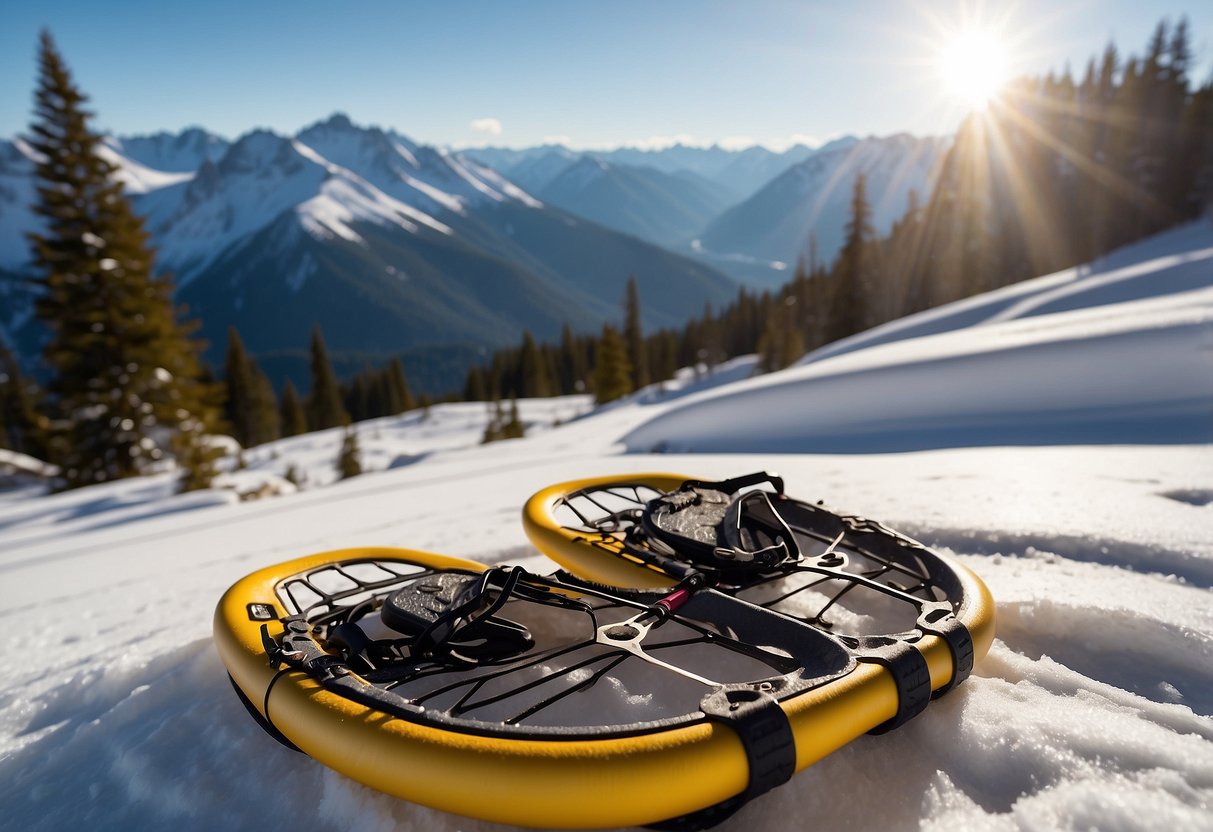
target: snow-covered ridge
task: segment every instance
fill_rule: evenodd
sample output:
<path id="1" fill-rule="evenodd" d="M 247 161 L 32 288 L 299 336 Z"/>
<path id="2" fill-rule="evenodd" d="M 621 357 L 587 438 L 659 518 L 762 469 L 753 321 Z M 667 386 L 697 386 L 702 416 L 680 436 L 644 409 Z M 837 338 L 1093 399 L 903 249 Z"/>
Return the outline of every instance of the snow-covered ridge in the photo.
<path id="1" fill-rule="evenodd" d="M 418 144 L 397 133 L 355 125 L 345 116 L 337 115 L 288 137 L 266 130 L 254 130 L 229 143 L 198 130 L 131 139 L 106 139 L 99 152 L 118 167 L 118 175 L 146 219 L 158 249 L 160 266 L 175 272 L 181 286 L 224 251 L 293 210 L 307 232 L 359 242 L 346 223 L 356 221 L 396 226 L 413 234 L 425 229 L 451 235 L 451 227 L 436 216 L 444 213 L 465 214 L 471 206 L 512 201 L 539 208 L 537 201 L 493 171 L 461 156 Z M 18 141 L 0 145 L 0 267 L 17 268 L 29 258 L 24 234 L 38 225 L 29 209 L 33 195 L 27 147 Z M 158 169 L 149 165 L 156 160 L 165 167 Z"/>
<path id="2" fill-rule="evenodd" d="M 206 161 L 217 162 L 230 145 L 230 141 L 197 127 L 190 127 L 178 133 L 160 132 L 152 135 L 131 137 L 106 137 L 105 143 L 124 158 L 158 171 L 181 173 L 193 173 Z"/>

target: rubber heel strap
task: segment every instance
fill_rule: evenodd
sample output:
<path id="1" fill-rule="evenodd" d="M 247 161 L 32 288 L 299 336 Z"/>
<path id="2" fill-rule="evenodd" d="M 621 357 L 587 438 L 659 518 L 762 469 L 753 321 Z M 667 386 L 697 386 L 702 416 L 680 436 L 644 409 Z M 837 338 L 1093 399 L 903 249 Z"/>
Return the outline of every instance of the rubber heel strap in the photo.
<path id="1" fill-rule="evenodd" d="M 974 660 L 974 648 L 970 631 L 952 611 L 950 606 L 945 601 L 926 607 L 918 620 L 917 626 L 923 633 L 938 636 L 947 644 L 953 660 L 953 673 L 950 681 L 933 694 L 933 698 L 939 698 L 967 679 L 973 670 Z"/>
<path id="2" fill-rule="evenodd" d="M 898 712 L 893 718 L 870 730 L 869 734 L 879 735 L 896 729 L 923 712 L 932 698 L 930 671 L 924 656 L 911 644 L 891 638 L 871 637 L 861 641 L 860 662 L 879 664 L 888 670 L 896 683 L 898 694 Z"/>
<path id="3" fill-rule="evenodd" d="M 747 803 L 789 780 L 795 771 L 796 756 L 794 735 L 787 717 L 774 694 L 782 684 L 782 679 L 767 682 L 727 685 L 718 688 L 703 698 L 700 707 L 709 720 L 726 725 L 740 737 L 747 758 L 749 777 L 747 788 L 739 794 L 714 805 L 680 817 L 653 824 L 648 828 L 669 832 L 697 832 L 715 826 L 732 816 Z"/>

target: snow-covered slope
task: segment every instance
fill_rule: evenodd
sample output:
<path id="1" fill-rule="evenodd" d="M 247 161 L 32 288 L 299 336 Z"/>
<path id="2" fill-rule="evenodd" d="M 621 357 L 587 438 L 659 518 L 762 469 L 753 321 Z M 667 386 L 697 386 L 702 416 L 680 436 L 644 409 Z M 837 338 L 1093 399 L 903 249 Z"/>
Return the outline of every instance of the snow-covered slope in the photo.
<path id="1" fill-rule="evenodd" d="M 345 546 L 399 545 L 550 569 L 527 545 L 517 515 L 524 498 L 541 486 L 578 476 L 665 469 L 714 478 L 764 468 L 782 472 L 792 493 L 876 518 L 954 554 L 984 578 L 998 602 L 998 639 L 971 679 L 898 732 L 861 738 L 743 809 L 724 829 L 1154 829 L 1162 831 L 1208 829 L 1213 781 L 1213 445 L 1176 445 L 1165 421 L 1135 435 L 1137 445 L 986 446 L 850 456 L 795 453 L 651 455 L 625 452 L 621 441 L 678 408 L 685 427 L 697 410 L 720 444 L 745 425 L 712 415 L 712 401 L 769 390 L 771 409 L 809 415 L 820 398 L 803 376 L 813 363 L 754 382 L 738 381 L 753 359 L 741 359 L 715 373 L 685 373 L 678 381 L 588 416 L 586 398 L 521 402 L 528 438 L 478 446 L 487 410 L 480 405 L 447 405 L 356 426 L 369 474 L 333 485 L 340 430 L 297 437 L 247 451 L 248 469 L 228 475 L 229 489 L 173 497 L 167 474 L 47 496 L 28 484 L 0 494 L 0 650 L 8 661 L 0 682 L 0 805 L 10 828 L 257 828 L 497 830 L 383 796 L 275 744 L 250 720 L 231 691 L 210 640 L 211 613 L 222 590 L 252 569 L 306 553 Z M 1002 326 L 1040 326 L 997 335 L 1001 372 L 1024 376 L 1078 349 L 1087 360 L 1152 330 L 1139 344 L 1158 374 L 1210 358 L 1209 342 L 1165 335 L 1192 325 L 1172 304 L 1202 290 L 1179 287 L 1154 297 L 1103 299 L 1100 306 L 1011 319 L 862 349 L 826 361 L 870 362 L 867 386 L 856 380 L 847 394 L 872 402 L 896 392 L 878 372 L 896 347 L 967 366 Z M 279 478 L 292 464 L 306 476 L 303 491 L 249 503 L 237 496 Z M 956 379 L 940 407 L 961 413 L 990 386 L 972 374 Z M 1054 388 L 1023 389 L 1021 409 L 1048 412 Z M 1151 244 L 1190 264 L 1207 262 L 1165 238 Z M 1130 409 L 1137 372 L 1125 379 L 1130 391 L 1104 409 Z M 1146 326 L 1124 326 L 1136 306 Z M 923 371 L 912 382 L 939 383 Z"/>
<path id="2" fill-rule="evenodd" d="M 1206 219 L 1116 252 L 1102 266 L 1073 269 L 897 321 L 810 354 L 794 369 L 703 394 L 643 425 L 624 439 L 630 448 L 713 452 L 844 451 L 891 451 L 964 445 L 1213 441 L 1213 227 Z"/>

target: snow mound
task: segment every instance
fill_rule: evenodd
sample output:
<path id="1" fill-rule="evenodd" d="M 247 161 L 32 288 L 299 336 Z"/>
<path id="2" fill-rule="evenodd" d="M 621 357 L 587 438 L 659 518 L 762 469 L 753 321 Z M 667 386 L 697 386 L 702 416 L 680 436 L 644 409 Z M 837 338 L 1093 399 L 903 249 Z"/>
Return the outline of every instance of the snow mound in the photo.
<path id="1" fill-rule="evenodd" d="M 879 452 L 976 445 L 1155 443 L 1201 443 L 1213 441 L 1213 228 L 1192 226 L 1143 244 L 1138 253 L 1155 252 L 1164 244 L 1177 250 L 1105 272 L 1067 273 L 968 301 L 860 335 L 832 350 L 822 350 L 792 369 L 706 392 L 640 426 L 623 439 L 632 451 L 775 452 Z M 978 317 L 977 323 L 956 329 L 958 322 Z"/>

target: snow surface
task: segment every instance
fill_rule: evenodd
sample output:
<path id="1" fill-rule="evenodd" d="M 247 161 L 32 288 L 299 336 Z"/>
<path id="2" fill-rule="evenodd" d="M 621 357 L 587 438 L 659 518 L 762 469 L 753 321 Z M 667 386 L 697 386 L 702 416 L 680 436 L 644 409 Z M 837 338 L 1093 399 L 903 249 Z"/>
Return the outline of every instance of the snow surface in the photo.
<path id="1" fill-rule="evenodd" d="M 633 450 L 733 452 L 773 452 L 793 446 L 802 451 L 897 451 L 954 446 L 1005 444 L 1077 444 L 1145 442 L 1204 443 L 1213 441 L 1213 228 L 1207 219 L 1127 248 L 1111 258 L 1119 267 L 1074 269 L 898 321 L 812 353 L 789 371 L 706 392 L 644 424 L 623 440 Z"/>
<path id="2" fill-rule="evenodd" d="M 1132 416 L 1133 445 L 1040 441 L 1006 447 L 979 417 L 997 375 L 1015 386 L 1019 422 L 1055 412 L 1055 383 L 1032 387 L 1021 379 L 1111 353 L 1128 366 L 1123 396 L 1092 385 L 1072 394 L 1107 411 L 1134 411 L 1134 390 L 1151 403 L 1166 384 L 1146 377 L 1210 367 L 1208 292 L 1191 286 L 1146 292 L 1169 283 L 1159 278 L 1133 300 L 1120 294 L 1086 305 L 1004 320 L 933 328 L 930 334 L 872 346 L 751 381 L 752 357 L 693 373 L 591 414 L 586 397 L 520 402 L 528 438 L 479 446 L 486 406 L 448 405 L 357 425 L 367 475 L 335 483 L 340 430 L 291 438 L 247 451 L 245 467 L 208 492 L 174 496 L 168 474 L 48 496 L 25 479 L 0 492 L 0 651 L 9 660 L 0 681 L 0 802 L 3 828 L 356 829 L 487 830 L 497 828 L 383 796 L 273 742 L 248 718 L 229 686 L 210 639 L 212 608 L 225 587 L 253 569 L 311 552 L 358 545 L 398 545 L 550 569 L 527 544 L 517 514 L 526 497 L 541 486 L 580 476 L 662 469 L 715 478 L 763 468 L 782 472 L 791 493 L 880 519 L 954 555 L 984 578 L 998 602 L 998 639 L 969 681 L 896 733 L 859 739 L 742 810 L 724 829 L 1210 829 L 1213 814 L 1213 445 L 1177 442 L 1170 421 Z M 947 411 L 972 446 L 857 455 L 804 453 L 814 440 L 794 425 L 780 427 L 780 452 L 748 453 L 749 423 L 776 409 L 812 416 L 825 378 L 851 378 L 841 396 L 875 408 L 897 371 L 910 387 L 929 384 L 939 410 L 919 414 L 923 425 Z M 697 440 L 726 452 L 657 456 L 625 449 L 656 426 L 698 425 Z M 1184 243 L 1158 238 L 1120 264 L 1204 250 L 1201 232 Z M 947 388 L 927 369 L 940 363 L 963 370 Z M 743 424 L 715 402 L 749 400 Z M 298 492 L 282 480 L 291 465 L 305 477 Z M 250 501 L 251 493 L 277 490 L 283 495 Z M 1014 304 L 1044 296 L 1024 288 Z"/>

